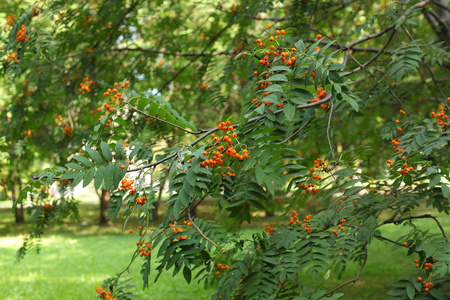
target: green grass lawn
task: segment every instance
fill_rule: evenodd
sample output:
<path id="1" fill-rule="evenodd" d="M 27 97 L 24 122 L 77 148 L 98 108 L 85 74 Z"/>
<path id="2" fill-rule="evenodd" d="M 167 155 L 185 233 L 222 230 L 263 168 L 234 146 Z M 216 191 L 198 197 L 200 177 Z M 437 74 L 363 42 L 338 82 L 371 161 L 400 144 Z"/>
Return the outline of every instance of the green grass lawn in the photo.
<path id="1" fill-rule="evenodd" d="M 96 225 L 97 207 L 90 205 L 81 205 L 81 221 L 89 222 L 87 226 L 82 226 L 77 222 L 49 228 L 41 243 L 41 254 L 29 253 L 22 261 L 15 263 L 15 253 L 21 243 L 22 234 L 29 226 L 28 224 L 16 225 L 10 212 L 6 210 L 0 210 L 0 299 L 95 299 L 94 285 L 101 286 L 104 279 L 116 274 L 124 269 L 136 247 L 137 235 L 122 232 L 119 221 L 108 227 Z M 397 278 L 413 265 L 414 256 L 408 257 L 404 248 L 392 252 L 392 247 L 375 239 L 368 247 L 369 258 L 358 282 L 338 290 L 346 295 L 340 299 L 386 299 L 386 293 Z M 172 272 L 168 271 L 162 274 L 157 284 L 152 284 L 148 290 L 142 291 L 142 282 L 139 272 L 141 263 L 139 258 L 132 267 L 130 277 L 134 277 L 131 284 L 136 286 L 133 292 L 139 295 L 138 299 L 210 299 L 213 289 L 205 291 L 202 284 L 193 281 L 191 285 L 186 283 L 181 272 L 172 279 Z M 331 290 L 342 282 L 353 278 L 359 269 L 359 264 L 350 264 L 344 277 L 340 281 L 332 276 L 327 280 L 322 278 L 316 283 L 307 280 L 305 283 L 313 285 L 319 289 Z M 408 232 L 408 227 L 388 225 L 381 228 L 383 235 L 393 239 Z M 423 219 L 416 222 L 435 233 L 439 232 L 433 220 Z M 439 219 L 446 230 L 450 232 L 450 218 L 445 215 L 438 215 Z M 244 229 L 245 235 L 257 230 L 254 226 Z M 132 220 L 128 228 L 136 228 L 136 221 Z M 153 271 L 150 278 L 152 283 L 157 273 Z M 259 223 L 261 229 L 265 226 Z"/>

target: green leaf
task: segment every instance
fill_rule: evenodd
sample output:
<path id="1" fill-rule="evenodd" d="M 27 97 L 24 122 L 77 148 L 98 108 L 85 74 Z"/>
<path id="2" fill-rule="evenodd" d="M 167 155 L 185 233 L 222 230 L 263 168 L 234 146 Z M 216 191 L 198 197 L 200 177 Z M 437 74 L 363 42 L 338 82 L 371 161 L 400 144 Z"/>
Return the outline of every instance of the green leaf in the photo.
<path id="1" fill-rule="evenodd" d="M 183 274 L 185 279 L 187 283 L 190 283 L 191 281 L 191 271 L 186 265 L 183 269 Z"/>
<path id="2" fill-rule="evenodd" d="M 91 182 L 94 177 L 94 175 L 96 170 L 97 169 L 93 168 L 89 170 L 86 174 L 83 179 L 83 187 L 85 187 Z"/>
<path id="3" fill-rule="evenodd" d="M 77 174 L 72 182 L 73 187 L 75 187 L 82 181 L 85 174 L 85 172 L 81 172 Z"/>
<path id="4" fill-rule="evenodd" d="M 94 167 L 94 165 L 90 160 L 83 156 L 77 155 L 76 154 L 73 158 L 81 163 L 87 167 L 92 168 L 90 167 Z"/>
<path id="5" fill-rule="evenodd" d="M 190 168 L 187 173 L 187 179 L 190 185 L 195 186 L 196 176 L 196 175 L 192 169 L 193 168 Z"/>
<path id="6" fill-rule="evenodd" d="M 260 166 L 256 166 L 255 169 L 255 171 L 256 179 L 259 185 L 261 185 L 264 179 L 265 174 L 263 170 Z"/>
<path id="7" fill-rule="evenodd" d="M 79 172 L 74 171 L 70 171 L 64 174 L 59 178 L 62 180 L 70 180 L 75 178 Z"/>
<path id="8" fill-rule="evenodd" d="M 82 171 L 85 169 L 82 166 L 74 163 L 67 163 L 65 166 L 69 168 L 70 168 L 77 170 Z"/>
<path id="9" fill-rule="evenodd" d="M 137 108 L 142 111 L 145 107 L 147 104 L 149 99 L 145 98 L 140 98 L 138 102 Z"/>
<path id="10" fill-rule="evenodd" d="M 85 149 L 86 151 L 92 159 L 94 161 L 99 164 L 103 164 L 104 162 L 102 158 L 99 153 L 98 153 L 90 148 L 89 146 L 85 146 Z"/>
<path id="11" fill-rule="evenodd" d="M 290 68 L 286 66 L 275 66 L 268 71 L 270 74 L 270 72 L 281 71 L 288 71 L 289 73 L 290 69 Z M 269 80 L 272 80 L 272 78 L 270 77 L 271 79 Z"/>
<path id="12" fill-rule="evenodd" d="M 294 105 L 290 103 L 286 103 L 284 106 L 284 113 L 287 119 L 290 121 L 294 118 L 296 109 Z"/>
<path id="13" fill-rule="evenodd" d="M 430 180 L 429 184 L 429 188 L 431 188 L 435 186 L 435 185 L 439 183 L 441 178 L 440 175 L 434 175 Z"/>
<path id="14" fill-rule="evenodd" d="M 268 175 L 264 174 L 263 179 L 269 191 L 272 195 L 273 197 L 275 194 L 275 189 L 273 183 L 271 179 Z"/>
<path id="15" fill-rule="evenodd" d="M 100 166 L 97 170 L 97 171 L 94 178 L 94 186 L 97 191 L 101 186 L 103 181 L 104 176 L 105 168 L 104 166 Z"/>
<path id="16" fill-rule="evenodd" d="M 109 146 L 106 142 L 102 141 L 100 145 L 104 158 L 109 162 L 113 161 L 112 160 L 112 154 L 111 150 Z"/>
<path id="17" fill-rule="evenodd" d="M 271 85 L 265 89 L 264 88 L 264 92 L 281 92 L 283 91 L 281 86 L 276 84 L 273 84 Z"/>
<path id="18" fill-rule="evenodd" d="M 115 155 L 117 160 L 121 160 L 125 158 L 122 154 L 123 154 L 123 140 L 121 139 L 118 141 L 117 142 L 115 148 Z"/>
<path id="19" fill-rule="evenodd" d="M 104 183 L 103 188 L 106 190 L 110 190 L 112 186 L 113 182 L 114 172 L 114 165 L 115 164 L 111 163 L 105 167 L 104 178 Z"/>
<path id="20" fill-rule="evenodd" d="M 445 185 L 447 184 L 441 183 L 441 187 L 442 193 L 444 197 L 448 197 L 449 193 L 450 193 L 450 189 L 449 186 Z"/>
<path id="21" fill-rule="evenodd" d="M 357 103 L 354 99 L 350 97 L 345 93 L 341 92 L 340 95 L 342 95 L 345 101 L 346 101 L 352 106 L 355 111 L 358 111 L 359 109 L 359 107 Z"/>
<path id="22" fill-rule="evenodd" d="M 141 148 L 142 147 L 139 143 L 138 145 L 135 145 L 129 156 L 129 159 L 132 160 L 133 158 L 138 152 Z"/>
<path id="23" fill-rule="evenodd" d="M 270 82 L 281 81 L 288 81 L 287 77 L 285 75 L 281 74 L 277 74 L 270 76 L 268 80 L 272 81 Z"/>
<path id="24" fill-rule="evenodd" d="M 114 123 L 115 122 L 121 125 L 126 127 L 127 126 L 127 122 L 123 119 L 119 117 L 118 117 L 114 119 Z"/>
<path id="25" fill-rule="evenodd" d="M 415 293 L 415 289 L 413 285 L 410 284 L 407 286 L 406 287 L 407 296 L 410 298 L 408 299 L 414 299 Z"/>
<path id="26" fill-rule="evenodd" d="M 176 220 L 179 216 L 181 209 L 181 200 L 179 199 L 177 199 L 173 206 L 173 215 Z"/>

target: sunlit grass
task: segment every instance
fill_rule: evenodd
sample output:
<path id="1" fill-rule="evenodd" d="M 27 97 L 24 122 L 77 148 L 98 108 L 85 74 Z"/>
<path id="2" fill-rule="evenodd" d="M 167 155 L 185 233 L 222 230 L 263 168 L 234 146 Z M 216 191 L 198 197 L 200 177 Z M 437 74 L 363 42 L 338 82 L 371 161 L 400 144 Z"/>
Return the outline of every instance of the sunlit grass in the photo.
<path id="1" fill-rule="evenodd" d="M 94 285 L 101 286 L 104 279 L 115 275 L 126 267 L 136 246 L 137 235 L 122 231 L 119 220 L 112 226 L 97 226 L 98 210 L 97 206 L 81 205 L 81 221 L 89 223 L 84 226 L 74 222 L 50 227 L 41 241 L 41 254 L 28 253 L 22 261 L 15 263 L 15 254 L 22 241 L 21 232 L 27 232 L 28 224 L 14 224 L 14 216 L 8 211 L 0 211 L 0 275 L 0 299 L 95 299 Z M 392 246 L 378 240 L 374 240 L 368 247 L 369 258 L 358 282 L 338 290 L 346 295 L 340 299 L 363 299 L 367 300 L 386 299 L 386 293 L 399 275 L 403 274 L 411 267 L 416 256 L 407 257 L 405 249 L 400 248 L 393 252 Z M 213 289 L 205 291 L 203 285 L 193 281 L 190 285 L 186 283 L 181 272 L 172 279 L 172 270 L 166 271 L 161 275 L 157 284 L 151 284 L 149 289 L 142 291 L 142 281 L 139 273 L 142 260 L 138 259 L 131 268 L 130 278 L 134 277 L 131 282 L 135 287 L 132 292 L 139 295 L 138 299 L 210 299 Z M 331 290 L 342 282 L 353 278 L 359 269 L 359 264 L 350 263 L 342 279 L 337 279 L 332 275 L 326 280 L 322 276 L 317 283 L 307 279 L 303 282 L 318 289 Z M 392 239 L 409 232 L 410 228 L 406 226 L 385 225 L 381 228 L 382 234 Z M 440 233 L 433 219 L 422 219 L 415 222 L 424 230 L 429 229 L 433 232 Z M 445 215 L 438 215 L 439 220 L 444 228 L 450 231 L 450 218 Z M 248 235 L 264 227 L 263 223 L 257 222 L 250 228 L 246 228 L 243 232 Z M 127 229 L 136 227 L 136 220 L 131 219 Z M 152 283 L 157 274 L 153 268 L 150 281 Z M 428 213 L 431 211 L 421 211 L 421 213 Z"/>

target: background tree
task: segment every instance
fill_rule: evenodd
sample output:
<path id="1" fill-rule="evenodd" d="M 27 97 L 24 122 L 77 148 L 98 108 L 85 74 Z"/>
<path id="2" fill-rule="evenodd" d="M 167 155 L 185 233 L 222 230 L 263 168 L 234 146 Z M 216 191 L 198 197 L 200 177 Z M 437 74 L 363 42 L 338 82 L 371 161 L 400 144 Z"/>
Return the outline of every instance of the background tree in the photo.
<path id="1" fill-rule="evenodd" d="M 29 194 L 56 180 L 71 180 L 72 186 L 92 184 L 110 195 L 108 218 L 124 215 L 124 229 L 131 214 L 137 214 L 139 222 L 137 248 L 131 260 L 143 259 L 142 274 L 145 289 L 152 261 L 160 272 L 174 267 L 174 275 L 181 270 L 189 283 L 194 269 L 199 280 L 217 287 L 213 298 L 254 299 L 296 298 L 301 299 L 339 298 L 338 288 L 358 280 L 368 256 L 367 245 L 374 237 L 407 250 L 407 255 L 418 255 L 418 267 L 396 283 L 392 298 L 443 299 L 448 295 L 448 239 L 438 220 L 432 215 L 411 216 L 411 209 L 424 203 L 448 215 L 448 165 L 449 153 L 447 80 L 449 53 L 445 46 L 448 8 L 440 1 L 399 1 L 394 3 L 358 1 L 244 1 L 240 3 L 165 1 L 109 1 L 49 1 L 24 9 L 17 5 L 17 13 L 8 16 L 2 40 L 4 44 L 2 70 L 8 77 L 10 98 L 4 100 L 2 125 L 6 138 L 4 150 L 23 139 L 27 153 L 34 149 L 35 155 L 20 155 L 21 162 L 50 161 L 55 167 L 45 169 L 23 189 L 15 205 L 23 203 Z M 276 203 L 279 220 L 247 239 L 194 215 L 195 208 L 210 197 L 217 201 L 218 214 L 226 214 L 235 225 L 251 221 L 253 214 Z M 341 273 L 350 259 L 361 262 L 361 269 L 354 278 L 330 291 L 315 291 L 303 284 L 303 277 L 316 277 L 330 269 Z M 38 237 L 46 223 L 77 212 L 74 202 L 38 200 L 32 207 L 39 226 Z M 419 218 L 433 218 L 443 235 L 434 236 L 414 225 L 408 236 L 393 240 L 385 238 L 378 229 L 385 224 L 413 223 Z M 124 299 L 130 296 L 118 287 L 125 271 L 107 280 L 98 293 Z M 159 228 L 148 226 L 167 180 L 171 196 L 163 201 L 165 212 Z M 23 135 L 24 129 L 36 134 L 32 139 Z M 160 251 L 152 254 L 150 248 L 158 246 Z M 19 253 L 25 254 L 27 241 Z"/>

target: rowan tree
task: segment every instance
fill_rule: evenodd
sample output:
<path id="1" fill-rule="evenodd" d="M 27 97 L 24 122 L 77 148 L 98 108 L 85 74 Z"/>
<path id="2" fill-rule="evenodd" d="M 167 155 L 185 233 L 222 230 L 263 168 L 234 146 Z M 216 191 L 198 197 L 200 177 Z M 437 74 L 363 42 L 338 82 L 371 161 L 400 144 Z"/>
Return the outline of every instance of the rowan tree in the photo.
<path id="1" fill-rule="evenodd" d="M 6 133 L 5 148 L 22 141 L 25 152 L 35 148 L 39 156 L 26 158 L 28 162 L 51 160 L 53 167 L 44 169 L 22 189 L 15 206 L 34 198 L 31 209 L 36 227 L 17 254 L 22 258 L 33 239 L 41 236 L 47 223 L 76 215 L 76 202 L 53 199 L 40 190 L 55 182 L 70 186 L 93 184 L 96 190 L 110 191 L 108 219 L 123 218 L 123 228 L 136 236 L 136 251 L 130 254 L 134 263 L 142 263 L 143 288 L 147 288 L 152 263 L 159 272 L 182 272 L 189 283 L 194 280 L 217 287 L 212 299 L 336 299 L 342 296 L 339 289 L 358 280 L 370 254 L 366 246 L 376 238 L 397 249 L 394 255 L 407 255 L 416 260 L 389 292 L 391 299 L 444 299 L 450 296 L 448 268 L 450 254 L 448 238 L 436 215 L 411 213 L 422 204 L 435 209 L 436 213 L 449 214 L 449 97 L 448 80 L 450 32 L 448 8 L 443 0 L 405 1 L 242 1 L 238 2 L 128 1 L 44 1 L 8 14 L 2 37 L 2 72 L 7 76 L 9 99 L 3 99 L 2 128 Z M 211 197 L 215 201 L 218 215 L 226 216 L 228 224 L 250 223 L 256 212 L 273 209 L 277 219 L 248 237 L 228 230 L 216 222 L 194 214 L 195 208 Z M 359 261 L 361 268 L 354 278 L 328 291 L 305 286 L 304 278 L 316 278 L 329 271 L 340 275 L 349 261 Z M 121 287 L 128 268 L 106 280 L 96 291 L 101 298 L 129 299 L 132 295 Z M 412 224 L 409 234 L 393 240 L 383 236 L 379 228 L 387 224 Z M 433 219 L 441 235 L 431 234 L 414 223 L 421 218 Z M 164 215 L 158 228 L 150 225 L 158 204 L 164 206 Z M 131 216 L 138 217 L 139 228 L 128 228 L 127 223 Z M 165 201 L 160 197 L 164 192 L 171 195 Z M 169 192 L 162 187 L 169 181 Z"/>

